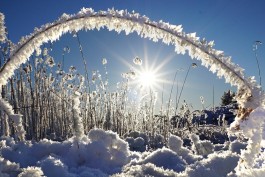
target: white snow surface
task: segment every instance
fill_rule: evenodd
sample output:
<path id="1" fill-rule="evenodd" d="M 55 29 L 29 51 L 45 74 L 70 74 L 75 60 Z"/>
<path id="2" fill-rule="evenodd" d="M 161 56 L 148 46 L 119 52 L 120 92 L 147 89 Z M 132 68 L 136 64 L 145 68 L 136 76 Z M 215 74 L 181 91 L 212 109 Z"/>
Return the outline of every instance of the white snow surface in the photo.
<path id="1" fill-rule="evenodd" d="M 111 176 L 115 177 L 132 176 L 183 176 L 199 177 L 208 176 L 213 176 L 217 177 L 228 176 L 250 176 L 255 173 L 257 177 L 265 174 L 264 167 L 264 158 L 265 154 L 261 153 L 258 159 L 256 159 L 253 168 L 248 170 L 240 171 L 235 170 L 240 159 L 240 155 L 229 150 L 225 151 L 221 150 L 205 155 L 205 153 L 198 155 L 198 152 L 204 152 L 205 147 L 201 146 L 197 146 L 197 153 L 190 149 L 182 146 L 183 141 L 175 135 L 171 135 L 169 139 L 169 148 L 164 147 L 151 151 L 140 152 L 130 151 L 128 143 L 120 138 L 117 134 L 111 131 L 106 131 L 99 129 L 93 129 L 86 135 L 81 138 L 77 138 L 73 137 L 65 141 L 60 142 L 44 139 L 39 142 L 25 141 L 16 142 L 13 138 L 7 137 L 1 137 L 0 146 L 0 176 L 21 177 L 36 177 L 43 176 L 52 177 L 56 176 L 73 177 L 98 177 Z M 195 134 L 191 143 L 199 145 L 206 141 L 198 140 Z M 233 145 L 233 151 L 238 152 L 237 146 Z M 210 144 L 214 147 L 216 145 Z M 241 145 L 239 148 L 242 149 Z"/>

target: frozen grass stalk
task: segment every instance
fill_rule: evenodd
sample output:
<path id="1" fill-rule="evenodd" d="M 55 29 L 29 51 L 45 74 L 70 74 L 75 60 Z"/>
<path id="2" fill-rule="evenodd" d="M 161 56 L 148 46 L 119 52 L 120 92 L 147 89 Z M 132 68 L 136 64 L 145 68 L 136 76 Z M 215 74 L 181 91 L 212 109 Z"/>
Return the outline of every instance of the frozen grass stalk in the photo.
<path id="1" fill-rule="evenodd" d="M 75 92 L 73 95 L 73 120 L 74 126 L 73 124 L 74 130 L 74 134 L 78 141 L 82 140 L 81 139 L 84 135 L 84 128 L 82 118 L 80 115 L 81 111 L 80 110 L 80 94 L 79 92 Z"/>
<path id="2" fill-rule="evenodd" d="M 263 43 L 260 41 L 255 41 L 253 46 L 253 50 L 255 53 L 255 58 L 257 63 L 259 78 L 259 82 L 261 86 L 261 74 L 259 62 L 257 53 L 258 47 L 258 45 L 261 45 Z"/>
<path id="3" fill-rule="evenodd" d="M 179 103 L 182 93 L 185 83 L 187 79 L 187 77 L 190 71 L 191 67 L 195 68 L 196 66 L 197 68 L 197 64 L 196 63 L 192 63 L 189 67 L 185 76 L 185 78 L 181 88 L 177 103 L 176 110 L 177 112 L 179 104 Z"/>

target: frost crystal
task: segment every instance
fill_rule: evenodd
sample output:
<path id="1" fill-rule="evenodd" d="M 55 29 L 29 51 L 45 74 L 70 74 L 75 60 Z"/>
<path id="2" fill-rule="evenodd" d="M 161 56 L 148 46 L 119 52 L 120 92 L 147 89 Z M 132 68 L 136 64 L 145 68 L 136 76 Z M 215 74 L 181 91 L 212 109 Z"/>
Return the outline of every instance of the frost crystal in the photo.
<path id="1" fill-rule="evenodd" d="M 105 65 L 107 64 L 107 59 L 105 58 L 102 59 L 102 64 Z"/>
<path id="2" fill-rule="evenodd" d="M 65 48 L 64 46 L 64 50 L 63 48 L 64 53 L 70 53 L 70 49 L 67 45 Z"/>
<path id="3" fill-rule="evenodd" d="M 133 60 L 134 64 L 138 65 L 142 65 L 142 61 L 139 57 L 135 57 Z"/>

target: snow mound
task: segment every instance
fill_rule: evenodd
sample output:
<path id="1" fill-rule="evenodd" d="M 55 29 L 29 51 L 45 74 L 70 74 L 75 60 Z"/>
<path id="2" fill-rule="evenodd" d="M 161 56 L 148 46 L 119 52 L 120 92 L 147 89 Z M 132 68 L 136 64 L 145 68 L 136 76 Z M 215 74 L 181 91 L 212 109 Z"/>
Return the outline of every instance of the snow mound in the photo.
<path id="1" fill-rule="evenodd" d="M 158 149 L 137 162 L 137 164 L 144 164 L 151 163 L 158 167 L 164 168 L 165 169 L 174 170 L 175 172 L 179 172 L 184 171 L 187 164 L 178 154 L 171 150 L 167 148 L 163 147 L 162 149 Z"/>
<path id="2" fill-rule="evenodd" d="M 226 176 L 231 172 L 232 172 L 237 165 L 238 159 L 239 161 L 239 156 L 235 154 L 228 151 L 227 152 L 217 153 L 210 154 L 207 158 L 197 162 L 194 164 L 188 167 L 184 173 L 182 174 L 183 176 L 196 177 L 203 177 L 207 176 L 222 177 Z"/>
<path id="3" fill-rule="evenodd" d="M 180 137 L 173 135 L 172 134 L 169 138 L 169 148 L 173 151 L 175 152 L 184 159 L 185 159 L 185 161 L 189 164 L 191 164 L 203 158 L 200 156 L 194 155 L 190 150 L 185 147 L 183 147 L 183 141 Z"/>
<path id="4" fill-rule="evenodd" d="M 129 147 L 127 142 L 119 138 L 117 134 L 110 131 L 105 131 L 98 129 L 94 129 L 89 132 L 87 137 L 83 137 L 80 141 L 76 141 L 75 137 L 63 142 L 58 142 L 44 139 L 37 143 L 28 141 L 20 142 L 14 145 L 12 138 L 9 140 L 1 140 L 1 146 L 0 171 L 0 176 L 5 176 L 5 174 L 17 176 L 18 174 L 23 177 L 32 176 L 65 176 L 106 176 L 120 172 L 123 166 L 130 162 L 131 158 L 135 158 L 139 157 L 129 151 Z"/>
<path id="5" fill-rule="evenodd" d="M 122 173 L 116 174 L 111 177 L 133 177 L 137 176 L 138 177 L 147 176 L 164 177 L 174 177 L 178 175 L 178 173 L 177 173 L 172 170 L 165 169 L 161 167 L 158 167 L 151 163 L 147 163 L 147 164 L 140 165 L 126 166 L 123 171 Z"/>

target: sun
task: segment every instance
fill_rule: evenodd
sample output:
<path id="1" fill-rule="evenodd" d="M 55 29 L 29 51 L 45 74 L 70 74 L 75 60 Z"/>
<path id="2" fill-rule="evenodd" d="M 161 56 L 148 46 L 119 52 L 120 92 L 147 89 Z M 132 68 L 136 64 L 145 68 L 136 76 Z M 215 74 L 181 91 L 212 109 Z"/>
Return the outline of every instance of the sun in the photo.
<path id="1" fill-rule="evenodd" d="M 139 83 L 141 87 L 145 89 L 148 88 L 152 89 L 157 83 L 156 77 L 157 78 L 155 71 L 154 73 L 154 71 L 150 71 L 146 70 L 148 71 L 143 71 L 139 73 L 138 80 Z"/>

